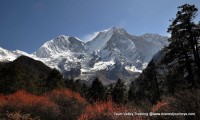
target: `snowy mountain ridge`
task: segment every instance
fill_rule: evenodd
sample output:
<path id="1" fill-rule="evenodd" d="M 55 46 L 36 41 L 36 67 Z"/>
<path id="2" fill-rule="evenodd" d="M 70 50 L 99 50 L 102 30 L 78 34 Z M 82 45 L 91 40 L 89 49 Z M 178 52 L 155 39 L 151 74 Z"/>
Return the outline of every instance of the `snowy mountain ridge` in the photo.
<path id="1" fill-rule="evenodd" d="M 168 37 L 155 34 L 145 34 L 141 36 L 135 36 L 128 33 L 122 28 L 113 27 L 109 29 L 101 31 L 95 36 L 92 40 L 85 42 L 75 37 L 68 36 L 62 35 L 43 44 L 37 51 L 32 54 L 29 54 L 19 50 L 15 51 L 11 51 L 1 48 L 0 49 L 0 61 L 11 61 L 22 55 L 28 56 L 43 62 L 51 68 L 55 68 L 61 71 L 65 77 L 79 79 L 87 80 L 92 78 L 96 76 L 102 77 L 105 85 L 119 78 L 126 79 L 128 81 L 132 80 L 137 75 L 144 69 L 155 53 L 157 53 L 163 46 L 168 45 Z"/>

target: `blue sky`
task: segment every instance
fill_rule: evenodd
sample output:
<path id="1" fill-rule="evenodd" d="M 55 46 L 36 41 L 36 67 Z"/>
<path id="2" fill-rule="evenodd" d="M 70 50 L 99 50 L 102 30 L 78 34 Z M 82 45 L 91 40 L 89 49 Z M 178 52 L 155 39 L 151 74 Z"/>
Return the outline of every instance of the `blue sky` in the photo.
<path id="1" fill-rule="evenodd" d="M 105 29 L 115 26 L 124 28 L 130 33 L 136 35 L 141 35 L 145 33 L 157 33 L 163 35 L 167 35 L 167 29 L 170 23 L 168 19 L 174 18 L 177 11 L 177 7 L 183 4 L 187 3 L 191 4 L 195 4 L 200 11 L 200 0 L 0 0 L 0 47 L 11 50 L 15 50 L 17 49 L 22 50 L 26 52 L 31 53 L 38 49 L 43 43 L 60 35 L 66 35 L 75 36 L 81 39 L 84 39 L 92 35 L 96 32 Z M 198 21 L 200 21 L 200 13 L 198 11 L 199 16 L 197 18 Z"/>

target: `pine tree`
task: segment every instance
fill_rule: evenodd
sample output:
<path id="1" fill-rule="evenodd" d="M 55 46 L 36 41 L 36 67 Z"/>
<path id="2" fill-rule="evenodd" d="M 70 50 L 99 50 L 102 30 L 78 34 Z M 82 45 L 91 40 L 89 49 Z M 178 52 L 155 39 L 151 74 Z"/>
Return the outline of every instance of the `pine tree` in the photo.
<path id="1" fill-rule="evenodd" d="M 93 82 L 88 91 L 88 98 L 90 101 L 91 102 L 95 102 L 105 100 L 105 94 L 106 96 L 105 92 L 105 88 L 101 82 L 97 77 Z"/>
<path id="2" fill-rule="evenodd" d="M 111 84 L 108 86 L 108 88 L 106 92 L 106 96 L 107 100 L 111 100 L 112 98 L 112 94 L 114 86 L 115 85 Z"/>
<path id="3" fill-rule="evenodd" d="M 46 80 L 45 79 L 46 84 L 45 82 L 45 88 L 46 88 L 45 92 L 51 90 L 58 88 L 63 88 L 64 86 L 64 82 L 63 77 L 60 73 L 60 72 L 55 69 L 53 69 L 49 74 Z"/>
<path id="4" fill-rule="evenodd" d="M 151 66 L 153 77 L 153 81 L 155 88 L 155 92 L 153 98 L 154 100 L 155 98 L 155 102 L 156 101 L 160 100 L 158 101 L 162 100 L 160 98 L 160 92 L 159 85 L 157 77 L 156 67 L 155 62 L 153 59 L 149 64 L 150 68 Z"/>
<path id="5" fill-rule="evenodd" d="M 89 87 L 88 89 L 88 86 L 84 83 L 82 83 L 81 88 L 81 92 L 80 93 L 83 97 L 87 97 Z"/>
<path id="6" fill-rule="evenodd" d="M 136 92 L 135 87 L 136 87 L 134 82 L 132 82 L 129 89 L 128 94 L 128 99 L 131 103 L 132 102 L 136 100 Z"/>
<path id="7" fill-rule="evenodd" d="M 79 79 L 75 81 L 73 85 L 73 89 L 72 90 L 76 92 L 79 92 L 80 94 L 81 90 L 81 84 Z"/>
<path id="8" fill-rule="evenodd" d="M 130 89 L 136 89 L 138 90 L 134 90 L 134 94 L 136 95 L 136 102 L 147 99 L 149 101 L 153 104 L 155 104 L 158 100 L 159 102 L 161 94 L 160 89 L 160 82 L 158 81 L 157 74 L 158 74 L 156 68 L 157 70 L 156 66 L 157 67 L 153 59 L 152 61 L 150 61 L 147 67 L 138 78 L 134 81 L 136 85 L 132 85 Z M 136 87 L 138 88 L 133 88 L 132 86 Z M 131 90 L 130 92 L 132 92 Z"/>
<path id="9" fill-rule="evenodd" d="M 73 89 L 74 85 L 74 80 L 72 79 L 66 79 L 64 80 L 65 82 L 65 87 L 73 90 L 74 88 Z"/>
<path id="10" fill-rule="evenodd" d="M 125 92 L 126 91 L 125 87 L 124 82 L 123 83 L 121 79 L 119 79 L 115 85 L 112 92 L 112 97 L 113 101 L 119 104 L 119 103 L 123 103 Z"/>
<path id="11" fill-rule="evenodd" d="M 194 23 L 194 20 L 197 14 L 198 9 L 193 5 L 186 4 L 178 7 L 179 10 L 176 15 L 176 18 L 172 20 L 172 23 L 168 29 L 168 32 L 171 33 L 171 38 L 168 40 L 171 42 L 168 48 L 169 48 L 170 51 L 169 52 L 174 59 L 174 61 L 178 61 L 176 62 L 181 65 L 182 64 L 184 65 L 188 75 L 187 79 L 189 80 L 193 87 L 194 85 L 195 87 L 195 77 L 194 75 L 195 73 L 193 68 L 195 68 L 197 72 L 196 75 L 199 75 L 200 73 L 200 68 L 199 49 L 199 41 L 200 35 L 198 31 L 200 30 L 197 24 Z M 195 66 L 192 64 L 193 62 L 194 61 Z"/>

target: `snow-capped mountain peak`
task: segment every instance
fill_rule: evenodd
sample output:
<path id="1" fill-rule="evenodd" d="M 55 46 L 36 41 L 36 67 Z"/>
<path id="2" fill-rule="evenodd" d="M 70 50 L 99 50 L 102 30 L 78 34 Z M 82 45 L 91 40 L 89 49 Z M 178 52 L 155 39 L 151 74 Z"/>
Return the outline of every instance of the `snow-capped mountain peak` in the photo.
<path id="1" fill-rule="evenodd" d="M 5 49 L 1 47 L 0 48 L 0 62 L 7 62 L 15 60 L 16 58 L 22 55 L 25 55 L 30 57 L 31 55 L 23 51 L 18 50 L 12 51 Z"/>
<path id="2" fill-rule="evenodd" d="M 11 61 L 15 59 L 21 55 L 25 55 L 41 61 L 52 68 L 55 68 L 61 71 L 65 77 L 68 77 L 80 79 L 84 79 L 88 80 L 91 76 L 101 76 L 106 83 L 112 82 L 111 80 L 115 80 L 121 78 L 128 80 L 132 79 L 137 75 L 144 69 L 155 53 L 156 53 L 164 46 L 168 44 L 167 37 L 156 34 L 145 34 L 141 36 L 135 36 L 128 33 L 122 28 L 113 27 L 106 30 L 100 31 L 91 41 L 84 42 L 77 38 L 72 36 L 68 36 L 62 35 L 55 38 L 46 42 L 33 54 L 28 54 L 22 51 L 11 51 L 0 48 L 0 60 L 6 60 Z"/>
<path id="3" fill-rule="evenodd" d="M 16 59 L 17 56 L 12 52 L 3 48 L 0 47 L 0 61 L 6 62 L 7 61 L 14 61 L 12 60 Z"/>
<path id="4" fill-rule="evenodd" d="M 96 37 L 95 37 L 90 41 L 86 42 L 87 47 L 89 52 L 92 52 L 97 51 L 103 48 L 103 46 L 104 48 L 106 44 L 111 38 L 114 34 L 119 34 L 123 36 L 124 35 L 128 33 L 122 28 L 112 27 L 113 28 L 108 28 L 110 29 L 103 30 L 98 33 Z"/>
<path id="5" fill-rule="evenodd" d="M 99 33 L 95 38 L 90 41 L 86 42 L 87 47 L 89 52 L 91 52 L 101 49 L 106 43 L 110 38 L 112 36 L 113 32 L 109 30 L 107 30 L 103 31 L 99 32 Z"/>
<path id="6" fill-rule="evenodd" d="M 43 44 L 34 54 L 38 57 L 45 58 L 52 57 L 59 54 L 63 54 L 67 52 L 84 52 L 85 50 L 84 42 L 81 41 L 75 37 L 61 35 L 56 38 L 49 41 Z"/>

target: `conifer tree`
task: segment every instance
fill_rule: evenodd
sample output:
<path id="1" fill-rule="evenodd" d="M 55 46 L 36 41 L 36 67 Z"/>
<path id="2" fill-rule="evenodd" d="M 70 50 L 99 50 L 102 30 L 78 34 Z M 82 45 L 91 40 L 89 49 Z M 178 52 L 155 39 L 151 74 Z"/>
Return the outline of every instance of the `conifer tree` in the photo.
<path id="1" fill-rule="evenodd" d="M 160 84 L 158 80 L 157 75 L 158 74 L 156 70 L 156 66 L 154 60 L 151 60 L 148 65 L 148 66 L 143 72 L 136 80 L 137 83 L 134 84 L 136 84 L 135 86 L 137 87 L 137 91 L 135 90 L 134 94 L 136 95 L 136 99 L 138 103 L 138 100 L 142 100 L 146 99 L 152 103 L 153 104 L 155 104 L 158 100 L 159 102 L 161 94 L 160 91 Z M 130 89 L 134 89 L 132 87 L 132 85 Z M 132 92 L 131 90 L 130 92 Z"/>
<path id="2" fill-rule="evenodd" d="M 136 100 L 136 93 L 134 81 L 133 83 L 132 81 L 128 92 L 128 99 L 130 102 L 134 102 L 132 101 Z"/>
<path id="3" fill-rule="evenodd" d="M 88 91 L 88 97 L 91 103 L 92 102 L 101 101 L 105 99 L 105 94 L 106 96 L 105 92 L 105 88 L 101 82 L 97 77 L 93 82 Z"/>
<path id="4" fill-rule="evenodd" d="M 125 88 L 124 81 L 123 83 L 121 79 L 119 79 L 115 85 L 112 92 L 112 98 L 114 102 L 118 103 L 118 104 L 123 102 L 126 89 Z"/>
<path id="5" fill-rule="evenodd" d="M 51 90 L 58 88 L 63 88 L 64 86 L 63 76 L 60 74 L 60 72 L 55 69 L 53 69 L 49 74 L 46 80 L 45 86 L 46 88 L 45 92 Z"/>
<path id="6" fill-rule="evenodd" d="M 88 86 L 84 83 L 82 83 L 81 88 L 81 92 L 80 93 L 83 97 L 87 97 L 88 91 Z"/>
<path id="7" fill-rule="evenodd" d="M 197 14 L 198 9 L 194 5 L 185 4 L 177 8 L 179 9 L 176 15 L 176 18 L 172 20 L 172 23 L 168 29 L 168 31 L 171 35 L 171 38 L 168 40 L 171 42 L 168 48 L 169 48 L 169 53 L 174 59 L 175 62 L 176 60 L 178 64 L 183 65 L 184 65 L 186 70 L 188 74 L 188 76 L 187 78 L 194 87 L 195 85 L 195 78 L 194 74 L 199 75 L 200 73 L 200 65 L 199 52 L 199 48 L 200 44 L 199 43 L 200 39 L 200 35 L 198 31 L 200 30 L 197 24 L 194 23 L 194 20 Z M 195 70 L 198 71 L 195 74 Z M 192 64 L 193 62 L 194 60 L 194 65 Z M 195 69 L 196 70 L 192 69 L 195 68 Z"/>

